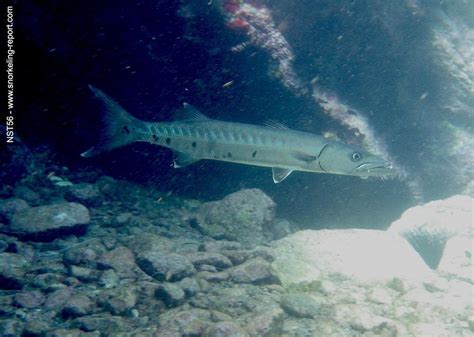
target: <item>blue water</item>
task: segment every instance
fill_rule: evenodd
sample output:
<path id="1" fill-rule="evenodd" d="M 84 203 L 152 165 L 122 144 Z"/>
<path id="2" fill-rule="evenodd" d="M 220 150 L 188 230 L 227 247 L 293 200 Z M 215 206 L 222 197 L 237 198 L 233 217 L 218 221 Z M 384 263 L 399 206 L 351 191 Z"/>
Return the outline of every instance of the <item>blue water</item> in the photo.
<path id="1" fill-rule="evenodd" d="M 460 147 L 446 123 L 472 134 L 472 110 L 449 112 L 450 101 L 457 93 L 461 102 L 469 106 L 473 99 L 456 91 L 457 82 L 443 66 L 439 50 L 432 46 L 433 30 L 446 27 L 446 16 L 472 28 L 472 20 L 463 15 L 472 8 L 468 1 L 450 5 L 421 1 L 374 2 L 370 7 L 359 1 L 343 1 L 337 4 L 330 1 L 241 1 L 257 11 L 267 9 L 276 30 L 285 39 L 294 56 L 291 66 L 307 92 L 299 95 L 276 73 L 279 49 L 251 39 L 248 29 L 232 22 L 233 8 L 224 7 L 233 1 L 215 1 L 210 5 L 203 1 L 109 1 L 98 3 L 76 3 L 23 1 L 17 7 L 17 105 L 19 110 L 17 133 L 28 146 L 47 145 L 64 165 L 77 169 L 86 167 L 99 168 L 109 175 L 148 185 L 185 197 L 213 200 L 244 187 L 257 187 L 267 192 L 278 204 L 280 213 L 306 226 L 385 227 L 408 206 L 462 192 L 469 181 L 468 162 L 461 162 L 458 157 L 467 157 L 466 148 Z M 86 87 L 91 84 L 105 91 L 135 116 L 152 121 L 171 120 L 174 110 L 184 102 L 190 102 L 211 117 L 224 120 L 260 124 L 269 119 L 280 121 L 292 128 L 319 134 L 329 131 L 351 142 L 354 132 L 327 115 L 311 96 L 310 80 L 318 78 L 317 85 L 334 94 L 344 103 L 363 114 L 378 140 L 386 146 L 388 152 L 406 171 L 406 179 L 385 182 L 337 176 L 296 173 L 282 184 L 274 186 L 268 169 L 205 161 L 176 171 L 170 165 L 172 155 L 169 150 L 145 144 L 135 144 L 90 160 L 81 159 L 78 154 L 91 145 L 100 133 L 101 109 Z M 231 49 L 242 43 L 249 45 L 237 53 Z M 11 179 L 20 174 L 17 170 L 5 179 Z M 415 180 L 416 188 L 406 186 Z"/>

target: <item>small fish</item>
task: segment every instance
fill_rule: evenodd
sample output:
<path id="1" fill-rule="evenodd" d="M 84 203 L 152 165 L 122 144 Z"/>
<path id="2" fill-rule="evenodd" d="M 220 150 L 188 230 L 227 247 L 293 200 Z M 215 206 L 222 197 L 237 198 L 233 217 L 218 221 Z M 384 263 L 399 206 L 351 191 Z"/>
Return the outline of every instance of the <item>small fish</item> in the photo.
<path id="1" fill-rule="evenodd" d="M 222 87 L 224 88 L 231 87 L 229 86 L 233 85 L 234 81 L 232 80 L 230 81 L 229 81 L 223 84 Z"/>
<path id="2" fill-rule="evenodd" d="M 145 142 L 159 145 L 172 149 L 174 153 L 174 167 L 179 168 L 203 159 L 223 161 L 272 168 L 274 183 L 280 183 L 294 171 L 300 171 L 346 175 L 363 177 L 388 175 L 392 173 L 392 165 L 383 159 L 364 150 L 319 136 L 304 132 L 292 130 L 281 124 L 273 122 L 265 126 L 219 121 L 207 117 L 186 102 L 180 112 L 183 118 L 170 122 L 146 122 L 133 117 L 118 104 L 99 89 L 89 86 L 94 95 L 103 102 L 106 112 L 104 118 L 105 129 L 98 143 L 87 151 L 81 154 L 84 157 L 91 157 L 110 150 L 136 142 Z"/>

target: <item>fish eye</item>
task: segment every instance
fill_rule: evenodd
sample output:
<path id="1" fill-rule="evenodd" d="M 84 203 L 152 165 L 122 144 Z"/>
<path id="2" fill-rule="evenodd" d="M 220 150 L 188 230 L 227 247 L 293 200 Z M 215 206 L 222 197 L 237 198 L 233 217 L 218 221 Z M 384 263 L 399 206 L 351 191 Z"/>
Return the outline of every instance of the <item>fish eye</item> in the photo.
<path id="1" fill-rule="evenodd" d="M 359 161 L 362 157 L 362 155 L 358 152 L 353 152 L 351 155 L 351 160 L 355 162 Z"/>

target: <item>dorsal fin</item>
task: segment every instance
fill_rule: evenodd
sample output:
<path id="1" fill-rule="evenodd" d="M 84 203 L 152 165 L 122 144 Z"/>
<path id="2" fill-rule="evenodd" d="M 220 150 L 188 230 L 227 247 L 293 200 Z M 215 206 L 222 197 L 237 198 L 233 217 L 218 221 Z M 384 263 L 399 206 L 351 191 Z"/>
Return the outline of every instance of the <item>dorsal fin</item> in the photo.
<path id="1" fill-rule="evenodd" d="M 283 130 L 289 130 L 289 127 L 288 127 L 284 124 L 280 122 L 278 122 L 274 120 L 266 120 L 264 123 L 265 126 L 276 129 Z"/>
<path id="2" fill-rule="evenodd" d="M 198 109 L 191 105 L 187 103 L 183 103 L 183 107 L 176 112 L 174 118 L 175 116 L 175 120 L 179 120 L 198 121 L 207 121 L 211 119 L 201 113 Z"/>

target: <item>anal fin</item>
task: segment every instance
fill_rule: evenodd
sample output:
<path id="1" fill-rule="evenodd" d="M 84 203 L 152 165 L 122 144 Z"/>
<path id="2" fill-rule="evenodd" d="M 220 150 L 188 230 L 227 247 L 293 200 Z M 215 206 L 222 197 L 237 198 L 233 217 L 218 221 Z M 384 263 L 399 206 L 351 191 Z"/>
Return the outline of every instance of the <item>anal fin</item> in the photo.
<path id="1" fill-rule="evenodd" d="M 272 169 L 273 179 L 274 183 L 279 183 L 289 176 L 289 175 L 294 171 L 290 169 L 278 168 L 273 167 Z"/>
<path id="2" fill-rule="evenodd" d="M 174 153 L 173 164 L 174 168 L 178 168 L 186 166 L 191 164 L 199 160 L 199 159 L 196 158 L 188 154 L 182 152 L 176 151 L 172 152 Z"/>

